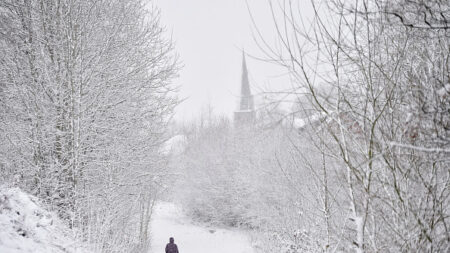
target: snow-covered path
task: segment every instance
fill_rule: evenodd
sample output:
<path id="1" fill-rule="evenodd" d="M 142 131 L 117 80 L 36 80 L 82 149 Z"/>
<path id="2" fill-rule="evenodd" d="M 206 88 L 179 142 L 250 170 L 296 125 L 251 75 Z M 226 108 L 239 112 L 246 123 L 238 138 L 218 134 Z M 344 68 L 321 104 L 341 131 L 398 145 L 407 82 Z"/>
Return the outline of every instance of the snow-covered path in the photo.
<path id="1" fill-rule="evenodd" d="M 161 203 L 157 205 L 151 224 L 152 236 L 152 249 L 151 253 L 164 253 L 164 248 L 170 237 L 175 237 L 175 242 L 179 248 L 180 253 L 207 253 L 211 252 L 218 253 L 253 253 L 250 243 L 246 235 L 237 231 L 233 231 L 222 229 L 217 229 L 201 227 L 193 224 L 182 212 L 180 208 L 170 203 Z"/>

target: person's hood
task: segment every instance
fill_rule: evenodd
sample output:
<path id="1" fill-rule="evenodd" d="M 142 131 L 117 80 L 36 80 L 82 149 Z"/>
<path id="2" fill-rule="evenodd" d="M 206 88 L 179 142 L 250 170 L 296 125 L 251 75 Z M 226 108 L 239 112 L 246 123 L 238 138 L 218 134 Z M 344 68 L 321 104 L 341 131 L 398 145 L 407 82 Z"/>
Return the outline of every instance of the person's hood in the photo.
<path id="1" fill-rule="evenodd" d="M 174 238 L 170 238 L 170 243 L 174 243 Z"/>

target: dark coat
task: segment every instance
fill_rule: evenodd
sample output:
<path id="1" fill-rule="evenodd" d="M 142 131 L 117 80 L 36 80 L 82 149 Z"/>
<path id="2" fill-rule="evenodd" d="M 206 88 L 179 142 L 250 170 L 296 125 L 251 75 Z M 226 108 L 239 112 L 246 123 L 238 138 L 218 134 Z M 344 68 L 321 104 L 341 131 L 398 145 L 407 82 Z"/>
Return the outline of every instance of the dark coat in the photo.
<path id="1" fill-rule="evenodd" d="M 177 246 L 175 243 L 172 242 L 167 244 L 165 249 L 165 253 L 179 253 Z"/>

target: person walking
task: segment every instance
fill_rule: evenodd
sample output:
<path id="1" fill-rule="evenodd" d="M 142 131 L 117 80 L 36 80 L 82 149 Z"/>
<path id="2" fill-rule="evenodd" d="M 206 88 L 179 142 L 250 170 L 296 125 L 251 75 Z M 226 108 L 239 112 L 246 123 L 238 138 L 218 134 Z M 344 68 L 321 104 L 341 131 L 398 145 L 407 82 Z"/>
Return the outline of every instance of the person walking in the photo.
<path id="1" fill-rule="evenodd" d="M 177 245 L 174 243 L 174 239 L 172 236 L 169 240 L 169 242 L 166 246 L 165 251 L 165 253 L 179 253 Z"/>

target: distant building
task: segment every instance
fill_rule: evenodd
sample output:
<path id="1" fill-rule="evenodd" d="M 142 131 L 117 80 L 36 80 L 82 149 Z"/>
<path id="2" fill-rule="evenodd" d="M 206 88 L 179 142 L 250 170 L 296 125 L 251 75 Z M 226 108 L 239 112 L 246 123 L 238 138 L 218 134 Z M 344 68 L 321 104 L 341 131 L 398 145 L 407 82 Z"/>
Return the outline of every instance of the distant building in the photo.
<path id="1" fill-rule="evenodd" d="M 241 94 L 239 100 L 239 104 L 237 109 L 234 113 L 234 123 L 236 127 L 240 127 L 253 124 L 255 120 L 255 112 L 253 95 L 251 93 L 248 76 L 248 72 L 246 64 L 245 54 L 243 52 L 242 65 L 242 69 L 241 90 Z"/>

